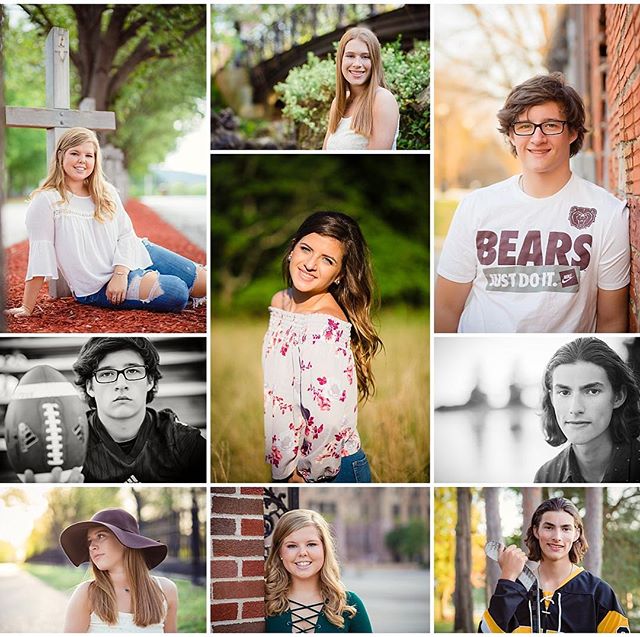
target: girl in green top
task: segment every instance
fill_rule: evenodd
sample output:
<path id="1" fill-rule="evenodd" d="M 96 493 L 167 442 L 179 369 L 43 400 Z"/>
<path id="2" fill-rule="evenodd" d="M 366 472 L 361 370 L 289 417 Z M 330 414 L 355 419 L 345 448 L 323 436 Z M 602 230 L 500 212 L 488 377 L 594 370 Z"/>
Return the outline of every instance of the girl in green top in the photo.
<path id="1" fill-rule="evenodd" d="M 298 509 L 287 512 L 280 518 L 274 531 L 270 554 L 266 563 L 266 625 L 268 633 L 334 632 L 373 633 L 366 610 L 361 600 L 353 593 L 347 592 L 340 579 L 340 572 L 335 553 L 335 546 L 328 524 L 321 515 L 312 510 Z"/>

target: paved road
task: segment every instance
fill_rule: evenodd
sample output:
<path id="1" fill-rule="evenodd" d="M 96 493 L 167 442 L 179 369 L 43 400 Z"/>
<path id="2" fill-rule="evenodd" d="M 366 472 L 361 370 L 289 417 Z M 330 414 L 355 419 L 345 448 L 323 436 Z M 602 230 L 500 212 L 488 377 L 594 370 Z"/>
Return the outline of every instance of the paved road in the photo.
<path id="1" fill-rule="evenodd" d="M 398 568 L 367 568 L 359 570 L 342 569 L 342 578 L 348 590 L 355 592 L 363 601 L 367 609 L 375 633 L 398 633 L 429 632 L 429 591 L 430 573 L 425 570 L 402 570 Z"/>
<path id="2" fill-rule="evenodd" d="M 202 196 L 167 197 L 159 196 L 141 197 L 142 202 L 154 210 L 164 219 L 178 229 L 193 243 L 202 249 L 206 249 L 206 221 L 210 213 L 206 205 L 206 197 Z M 28 202 L 13 200 L 2 208 L 2 242 L 5 247 L 26 239 L 25 216 Z"/>
<path id="3" fill-rule="evenodd" d="M 40 580 L 18 568 L 15 564 L 0 564 L 0 632 L 5 633 L 44 632 L 49 633 L 62 632 L 67 599 L 67 595 L 51 588 Z"/>

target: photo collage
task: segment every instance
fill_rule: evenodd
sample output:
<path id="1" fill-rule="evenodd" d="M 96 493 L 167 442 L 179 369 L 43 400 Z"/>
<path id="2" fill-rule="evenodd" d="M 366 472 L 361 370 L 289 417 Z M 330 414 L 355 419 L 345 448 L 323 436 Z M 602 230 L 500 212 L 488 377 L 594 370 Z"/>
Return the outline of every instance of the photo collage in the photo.
<path id="1" fill-rule="evenodd" d="M 0 237 L 0 634 L 119 633 L 361 633 L 402 634 L 538 632 L 640 632 L 640 267 L 640 4 L 466 4 L 443 1 L 402 4 L 277 3 L 0 4 Z"/>

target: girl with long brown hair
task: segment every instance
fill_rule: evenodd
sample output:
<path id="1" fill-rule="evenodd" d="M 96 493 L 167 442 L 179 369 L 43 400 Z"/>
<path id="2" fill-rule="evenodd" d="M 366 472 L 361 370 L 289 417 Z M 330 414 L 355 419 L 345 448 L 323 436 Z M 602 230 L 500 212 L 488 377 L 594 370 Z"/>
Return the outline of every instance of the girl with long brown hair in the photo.
<path id="1" fill-rule="evenodd" d="M 166 545 L 141 535 L 135 518 L 122 509 L 105 509 L 97 513 L 89 520 L 73 524 L 65 529 L 60 536 L 61 547 L 75 566 L 91 561 L 94 579 L 79 584 L 69 601 L 66 612 L 64 632 L 155 632 L 176 633 L 178 600 L 176 584 L 164 577 L 152 576 L 149 571 L 162 562 L 168 553 Z"/>
<path id="2" fill-rule="evenodd" d="M 271 549 L 265 567 L 266 633 L 334 632 L 369 633 L 373 632 L 364 604 L 354 593 L 347 591 L 340 579 L 340 570 L 330 529 L 324 518 L 314 510 L 299 509 L 286 512 L 278 522 L 274 531 Z"/>
<path id="3" fill-rule="evenodd" d="M 282 262 L 283 276 L 289 287 L 275 294 L 270 305 L 270 322 L 263 346 L 265 445 L 266 461 L 271 464 L 273 481 L 314 482 L 371 482 L 370 469 L 356 429 L 359 400 L 364 401 L 376 390 L 371 360 L 382 345 L 370 317 L 373 295 L 373 279 L 367 245 L 358 224 L 348 215 L 337 212 L 316 212 L 305 220 L 290 241 Z"/>
<path id="4" fill-rule="evenodd" d="M 33 193 L 26 215 L 26 223 L 29 240 L 29 259 L 22 302 L 20 306 L 6 311 L 10 316 L 27 317 L 32 314 L 45 279 L 59 279 L 59 271 L 64 277 L 77 301 L 84 304 L 117 309 L 144 309 L 165 312 L 178 312 L 183 310 L 191 299 L 196 306 L 203 301 L 206 294 L 206 271 L 203 266 L 147 240 L 138 238 L 116 190 L 105 178 L 102 170 L 100 145 L 94 131 L 76 126 L 65 131 L 58 140 L 46 181 Z"/>
<path id="5" fill-rule="evenodd" d="M 336 94 L 330 109 L 328 129 L 323 144 L 323 150 L 360 150 L 395 149 L 399 128 L 399 109 L 395 98 L 385 83 L 381 57 L 380 43 L 373 32 L 363 27 L 356 27 L 348 30 L 340 40 L 336 56 Z"/>

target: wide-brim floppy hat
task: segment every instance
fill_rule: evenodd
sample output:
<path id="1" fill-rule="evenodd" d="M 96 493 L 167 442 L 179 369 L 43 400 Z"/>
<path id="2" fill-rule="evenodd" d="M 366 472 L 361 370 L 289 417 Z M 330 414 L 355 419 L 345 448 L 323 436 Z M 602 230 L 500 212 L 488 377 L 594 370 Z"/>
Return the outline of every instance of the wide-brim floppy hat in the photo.
<path id="1" fill-rule="evenodd" d="M 167 546 L 163 544 L 140 534 L 137 520 L 130 513 L 118 508 L 101 510 L 92 516 L 91 520 L 74 523 L 62 531 L 59 541 L 63 550 L 72 563 L 76 566 L 90 561 L 89 548 L 87 540 L 87 530 L 97 525 L 101 525 L 112 531 L 121 544 L 129 548 L 142 550 L 148 568 L 152 569 L 163 561 L 167 554 Z"/>

